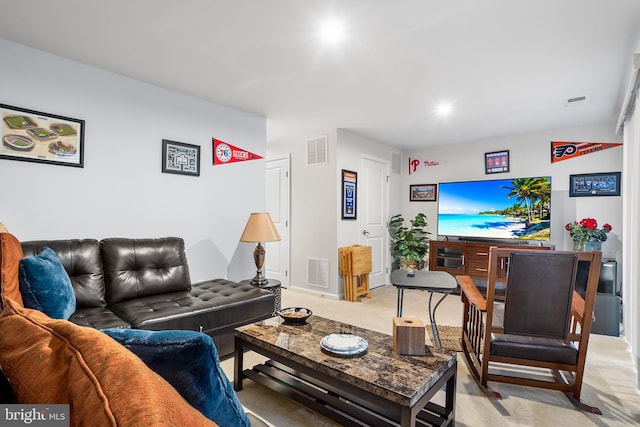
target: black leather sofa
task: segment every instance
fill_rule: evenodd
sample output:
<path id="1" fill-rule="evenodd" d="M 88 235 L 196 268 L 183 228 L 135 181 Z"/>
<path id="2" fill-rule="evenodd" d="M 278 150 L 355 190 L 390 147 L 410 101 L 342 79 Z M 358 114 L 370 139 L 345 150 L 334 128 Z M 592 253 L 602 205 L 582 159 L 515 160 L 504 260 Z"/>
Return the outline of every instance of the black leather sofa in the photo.
<path id="1" fill-rule="evenodd" d="M 224 279 L 215 279 L 191 284 L 183 239 L 175 237 L 153 239 L 106 238 L 100 241 L 93 239 L 45 240 L 21 242 L 24 256 L 37 255 L 46 246 L 55 251 L 70 277 L 76 297 L 76 310 L 69 320 L 77 324 L 98 329 L 107 328 L 134 328 L 150 330 L 182 329 L 200 331 L 212 336 L 220 357 L 232 355 L 234 342 L 234 328 L 270 317 L 274 310 L 274 294 L 248 284 L 241 284 Z"/>

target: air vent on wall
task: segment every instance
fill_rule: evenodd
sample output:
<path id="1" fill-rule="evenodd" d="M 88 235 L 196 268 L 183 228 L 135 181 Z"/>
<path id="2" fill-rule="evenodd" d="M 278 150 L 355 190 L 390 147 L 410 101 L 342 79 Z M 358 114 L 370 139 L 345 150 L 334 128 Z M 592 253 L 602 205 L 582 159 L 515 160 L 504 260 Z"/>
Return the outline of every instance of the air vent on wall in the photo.
<path id="1" fill-rule="evenodd" d="M 308 258 L 308 284 L 311 285 L 323 288 L 328 288 L 329 260 L 327 259 L 312 258 Z"/>
<path id="2" fill-rule="evenodd" d="M 310 139 L 307 140 L 307 166 L 317 165 L 324 164 L 328 163 L 328 140 L 326 135 Z"/>
<path id="3" fill-rule="evenodd" d="M 402 158 L 401 154 L 397 153 L 391 153 L 391 157 L 392 173 L 394 174 L 401 175 L 401 171 L 402 167 L 401 166 Z"/>

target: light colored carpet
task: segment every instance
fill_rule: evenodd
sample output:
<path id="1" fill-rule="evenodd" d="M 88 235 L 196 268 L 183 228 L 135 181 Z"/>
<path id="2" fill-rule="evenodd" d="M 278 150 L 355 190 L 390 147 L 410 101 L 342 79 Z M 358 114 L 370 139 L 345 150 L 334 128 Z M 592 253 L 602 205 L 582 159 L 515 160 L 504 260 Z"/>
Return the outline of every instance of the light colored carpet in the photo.
<path id="1" fill-rule="evenodd" d="M 576 409 L 561 392 L 497 383 L 492 383 L 495 389 L 503 394 L 503 400 L 490 399 L 481 392 L 471 377 L 462 357 L 458 356 L 458 372 L 456 392 L 456 425 L 464 427 L 489 426 L 621 426 L 640 425 L 640 396 L 636 390 L 635 374 L 625 339 L 601 335 L 591 335 L 582 395 L 584 402 L 601 408 L 603 416 L 584 413 Z M 392 319 L 396 314 L 396 289 L 389 285 L 371 290 L 372 298 L 356 302 L 340 301 L 285 288 L 282 293 L 283 307 L 302 306 L 309 308 L 317 315 L 356 325 L 391 335 L 392 331 Z M 338 425 L 331 421 L 280 395 L 261 385 L 245 379 L 244 389 L 237 394 L 243 404 L 275 426 L 325 427 Z M 427 306 L 429 293 L 418 291 L 405 291 L 403 316 L 418 317 L 428 326 Z M 462 307 L 458 296 L 448 296 L 438 308 L 436 318 L 439 325 L 460 326 Z M 264 358 L 250 351 L 245 356 L 245 366 L 263 362 Z M 233 357 L 222 362 L 223 369 L 229 378 L 233 379 Z"/>

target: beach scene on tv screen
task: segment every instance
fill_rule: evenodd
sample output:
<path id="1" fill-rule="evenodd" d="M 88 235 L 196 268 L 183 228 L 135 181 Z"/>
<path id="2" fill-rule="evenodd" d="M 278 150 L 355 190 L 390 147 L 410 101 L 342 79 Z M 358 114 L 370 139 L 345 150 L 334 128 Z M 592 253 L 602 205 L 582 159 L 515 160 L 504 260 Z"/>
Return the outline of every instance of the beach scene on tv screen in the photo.
<path id="1" fill-rule="evenodd" d="M 550 177 L 533 177 L 495 180 L 443 183 L 439 184 L 438 235 L 494 239 L 515 239 L 548 241 L 550 236 L 550 212 L 551 182 Z"/>

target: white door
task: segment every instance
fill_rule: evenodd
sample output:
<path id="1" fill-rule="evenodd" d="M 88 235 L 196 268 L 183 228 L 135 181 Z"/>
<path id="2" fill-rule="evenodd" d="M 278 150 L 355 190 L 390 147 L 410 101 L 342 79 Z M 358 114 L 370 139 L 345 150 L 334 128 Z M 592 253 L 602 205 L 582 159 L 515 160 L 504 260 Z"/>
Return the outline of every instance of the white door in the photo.
<path id="1" fill-rule="evenodd" d="M 360 210 L 359 215 L 360 245 L 371 246 L 372 258 L 372 271 L 369 278 L 370 289 L 387 284 L 388 246 L 387 228 L 386 224 L 388 212 L 388 162 L 368 156 L 362 156 L 361 163 L 361 171 L 358 177 L 358 194 L 360 198 L 358 205 Z"/>
<path id="2" fill-rule="evenodd" d="M 267 158 L 266 165 L 265 193 L 266 197 L 266 210 L 270 215 L 281 238 L 280 242 L 267 242 L 265 246 L 266 255 L 265 260 L 265 276 L 269 279 L 279 280 L 284 288 L 289 287 L 289 256 L 290 248 L 289 225 L 290 186 L 289 181 L 290 164 L 289 155 Z"/>

